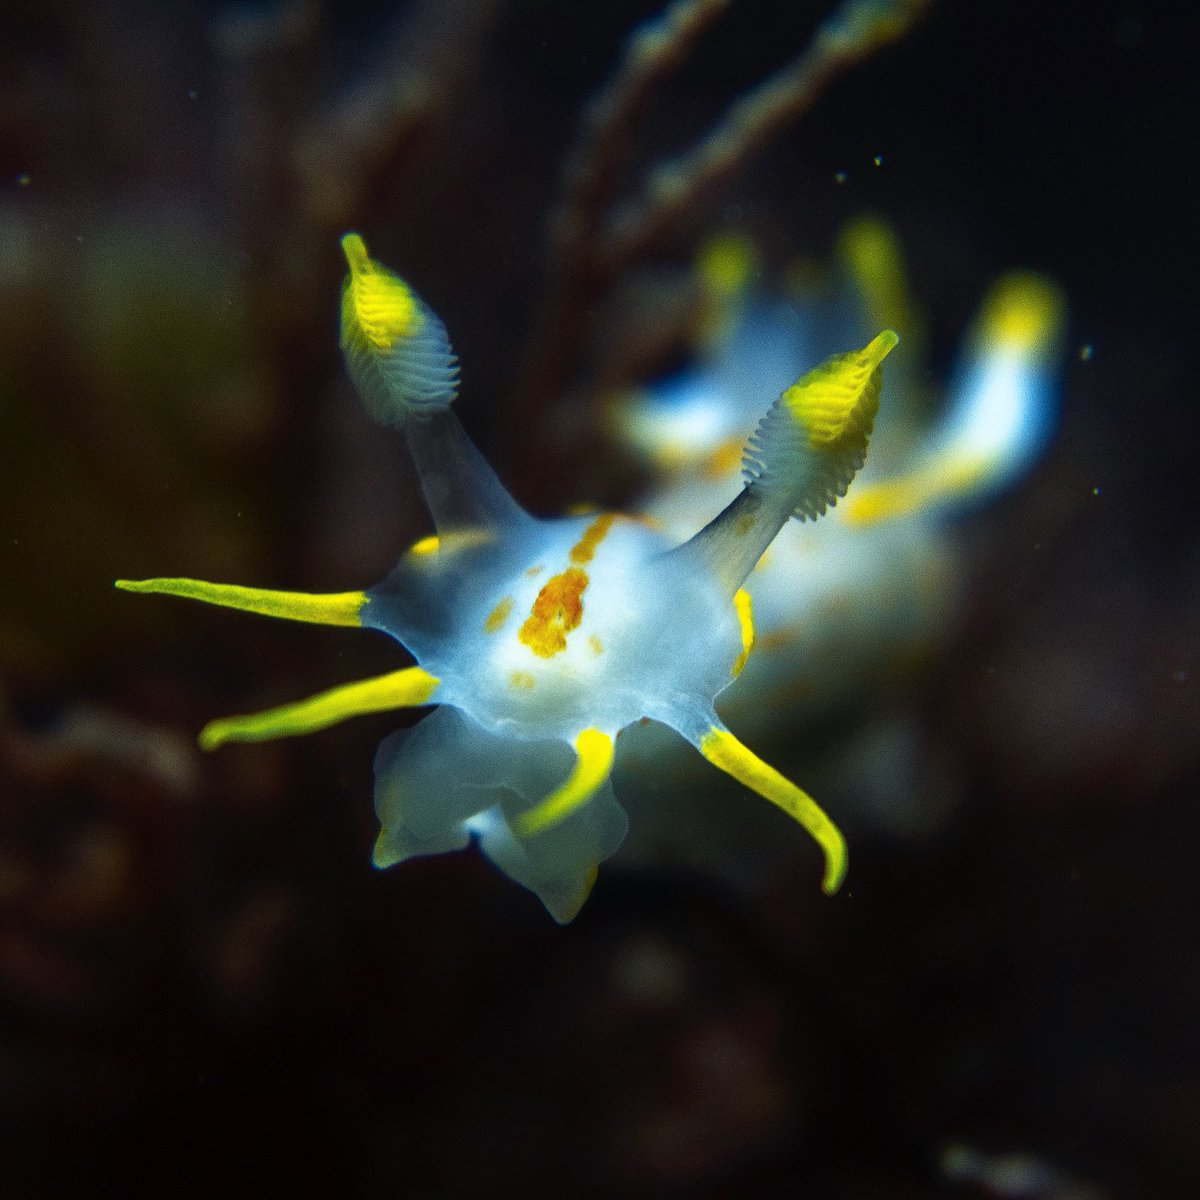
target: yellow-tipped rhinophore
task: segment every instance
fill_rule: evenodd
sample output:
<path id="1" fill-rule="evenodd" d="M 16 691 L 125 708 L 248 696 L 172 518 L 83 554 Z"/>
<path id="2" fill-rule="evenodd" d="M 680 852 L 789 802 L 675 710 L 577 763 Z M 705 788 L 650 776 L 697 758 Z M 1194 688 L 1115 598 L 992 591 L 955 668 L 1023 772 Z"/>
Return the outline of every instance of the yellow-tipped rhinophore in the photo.
<path id="1" fill-rule="evenodd" d="M 341 243 L 350 271 L 343 288 L 341 315 L 341 343 L 354 384 L 373 415 L 384 423 L 401 425 L 413 414 L 429 413 L 447 408 L 455 398 L 459 372 L 443 324 L 402 279 L 369 257 L 361 235 L 347 232 Z"/>
<path id="2" fill-rule="evenodd" d="M 203 750 L 211 751 L 228 742 L 253 742 L 305 734 L 325 728 L 354 716 L 400 708 L 415 707 L 428 703 L 436 690 L 439 680 L 419 667 L 414 666 L 380 676 L 333 688 L 303 700 L 253 714 L 223 718 L 212 721 L 201 730 L 197 740 Z"/>
<path id="3" fill-rule="evenodd" d="M 416 297 L 402 279 L 369 257 L 362 237 L 356 233 L 347 233 L 340 242 L 350 270 L 343 300 L 343 337 L 361 338 L 371 350 L 383 352 L 391 349 L 399 340 L 413 337 L 421 328 L 422 316 Z"/>
<path id="4" fill-rule="evenodd" d="M 679 551 L 682 561 L 701 561 L 734 595 L 789 518 L 816 519 L 843 496 L 863 463 L 878 408 L 882 361 L 899 342 L 897 334 L 885 329 L 863 348 L 831 358 L 802 377 L 774 402 L 747 442 L 743 458 L 744 491 Z"/>
<path id="5" fill-rule="evenodd" d="M 823 892 L 830 895 L 839 890 L 847 869 L 847 850 L 843 836 L 833 822 L 809 795 L 752 752 L 727 729 L 715 726 L 700 738 L 698 745 L 705 758 L 744 785 L 775 804 L 801 824 L 820 846 L 825 855 L 825 870 L 822 885 Z"/>
<path id="6" fill-rule="evenodd" d="M 218 584 L 187 578 L 152 578 L 143 580 L 116 580 L 114 584 L 118 589 L 136 593 L 169 595 L 273 617 L 315 624 L 346 626 L 360 626 L 362 610 L 368 598 L 361 591 L 330 594 L 316 594 L 271 590 L 234 585 Z"/>
<path id="7" fill-rule="evenodd" d="M 607 734 L 595 728 L 586 728 L 576 736 L 574 746 L 577 756 L 576 763 L 565 782 L 538 804 L 520 815 L 516 822 L 517 831 L 523 836 L 541 832 L 558 824 L 593 796 L 611 772 L 614 753 L 613 739 Z"/>
<path id="8" fill-rule="evenodd" d="M 842 449 L 865 453 L 867 441 L 877 414 L 881 378 L 879 368 L 883 360 L 898 343 L 898 335 L 891 330 L 885 330 L 860 350 L 831 358 L 805 375 L 783 393 L 782 401 L 793 417 L 803 428 L 813 449 L 827 450 Z"/>

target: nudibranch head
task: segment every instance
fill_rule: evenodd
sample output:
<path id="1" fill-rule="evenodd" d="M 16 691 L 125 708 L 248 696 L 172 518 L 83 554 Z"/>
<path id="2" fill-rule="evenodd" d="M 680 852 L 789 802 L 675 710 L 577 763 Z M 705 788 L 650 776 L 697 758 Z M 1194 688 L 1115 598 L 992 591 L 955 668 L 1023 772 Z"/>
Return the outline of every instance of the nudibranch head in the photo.
<path id="1" fill-rule="evenodd" d="M 204 747 L 307 732 L 359 713 L 436 703 L 439 711 L 382 743 L 376 760 L 377 866 L 462 847 L 472 838 L 505 873 L 536 892 L 558 921 L 571 920 L 588 894 L 598 864 L 620 845 L 627 823 L 609 784 L 617 734 L 647 717 L 675 728 L 714 764 L 782 808 L 809 831 L 825 852 L 824 891 L 837 891 L 846 870 L 845 843 L 836 827 L 809 796 L 752 753 L 717 718 L 713 700 L 738 675 L 753 645 L 753 614 L 742 583 L 789 517 L 816 518 L 843 495 L 864 458 L 878 403 L 881 363 L 898 339 L 886 330 L 860 350 L 829 360 L 786 391 L 764 417 L 745 451 L 745 486 L 732 503 L 682 546 L 634 518 L 611 513 L 551 520 L 533 519 L 513 501 L 464 432 L 451 408 L 458 373 L 442 324 L 403 281 L 369 258 L 361 238 L 351 233 L 342 240 L 350 271 L 342 298 L 342 341 L 351 375 L 373 413 L 404 429 L 438 533 L 415 544 L 382 583 L 363 592 L 313 596 L 172 579 L 117 583 L 128 590 L 163 592 L 292 619 L 373 627 L 401 642 L 419 663 L 263 713 L 214 721 L 200 735 Z"/>
<path id="2" fill-rule="evenodd" d="M 378 625 L 418 651 L 423 666 L 440 679 L 439 700 L 456 706 L 482 727 L 526 739 L 554 737 L 571 741 L 581 728 L 596 727 L 613 738 L 620 729 L 644 716 L 654 716 L 655 695 L 716 694 L 732 677 L 732 668 L 742 651 L 741 625 L 731 596 L 670 553 L 674 546 L 665 536 L 628 517 L 603 512 L 594 516 L 532 522 L 518 539 L 500 539 L 459 552 L 450 581 L 465 573 L 472 583 L 457 598 L 458 617 L 449 636 L 432 637 L 391 616 L 386 595 L 367 603 L 363 623 Z"/>

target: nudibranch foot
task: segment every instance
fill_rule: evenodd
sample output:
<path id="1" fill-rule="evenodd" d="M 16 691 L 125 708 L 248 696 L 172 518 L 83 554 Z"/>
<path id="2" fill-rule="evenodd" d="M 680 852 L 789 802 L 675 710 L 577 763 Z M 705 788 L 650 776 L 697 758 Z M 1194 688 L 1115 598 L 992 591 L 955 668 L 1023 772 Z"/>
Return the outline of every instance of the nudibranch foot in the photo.
<path id="1" fill-rule="evenodd" d="M 376 809 L 382 828 L 373 856 L 376 866 L 386 867 L 410 857 L 462 848 L 474 835 L 483 853 L 508 875 L 537 894 L 557 921 L 567 922 L 575 915 L 591 888 L 599 862 L 612 855 L 625 836 L 627 820 L 605 777 L 589 794 L 587 800 L 533 837 L 522 832 L 523 819 L 570 769 L 571 748 L 557 740 L 527 741 L 485 731 L 452 706 L 443 706 L 412 729 L 393 734 L 382 743 L 376 758 Z"/>

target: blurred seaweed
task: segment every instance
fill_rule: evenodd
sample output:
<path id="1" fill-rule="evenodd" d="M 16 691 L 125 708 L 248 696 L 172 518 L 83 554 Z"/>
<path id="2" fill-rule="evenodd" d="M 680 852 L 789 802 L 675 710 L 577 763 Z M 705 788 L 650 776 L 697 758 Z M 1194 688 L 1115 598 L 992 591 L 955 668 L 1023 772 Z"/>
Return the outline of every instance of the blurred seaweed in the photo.
<path id="1" fill-rule="evenodd" d="M 1194 934 L 1200 764 L 1200 561 L 1189 383 L 1191 266 L 1178 248 L 1197 183 L 1183 131 L 1196 86 L 1173 6 L 880 4 L 620 3 L 586 6 L 494 0 L 356 4 L 10 0 L 0 13 L 0 1154 L 6 1195 L 241 1194 L 583 1195 L 1193 1197 L 1200 1172 L 1200 954 Z M 1021 258 L 1063 280 L 1075 312 L 1064 431 L 1028 484 L 969 522 L 966 617 L 903 687 L 918 724 L 914 788 L 952 792 L 941 820 L 859 836 L 848 896 L 829 907 L 778 864 L 694 868 L 705 838 L 610 872 L 567 934 L 468 854 L 371 874 L 370 751 L 391 718 L 299 742 L 198 755 L 190 735 L 209 717 L 380 669 L 376 646 L 119 599 L 111 578 L 164 571 L 328 590 L 382 575 L 425 518 L 398 454 L 351 403 L 336 357 L 337 234 L 360 227 L 448 321 L 466 368 L 462 416 L 523 500 L 541 511 L 635 495 L 640 468 L 600 438 L 602 400 L 681 355 L 699 301 L 689 258 L 713 228 L 750 229 L 773 263 L 822 258 L 847 217 L 885 210 L 904 236 L 938 371 L 986 280 Z M 908 760 L 863 753 L 843 786 L 889 805 Z M 806 733 L 814 744 L 864 727 L 845 714 Z M 872 704 L 864 745 L 890 715 Z"/>

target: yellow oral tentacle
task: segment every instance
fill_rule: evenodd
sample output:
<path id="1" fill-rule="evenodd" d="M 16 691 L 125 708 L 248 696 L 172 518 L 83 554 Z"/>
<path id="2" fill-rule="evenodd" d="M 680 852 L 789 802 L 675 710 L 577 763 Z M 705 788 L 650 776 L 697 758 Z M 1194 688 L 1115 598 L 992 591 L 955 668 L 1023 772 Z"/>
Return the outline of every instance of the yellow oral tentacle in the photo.
<path id="1" fill-rule="evenodd" d="M 118 589 L 136 593 L 169 595 L 273 617 L 321 625 L 360 626 L 362 609 L 368 599 L 363 591 L 328 594 L 315 594 L 261 589 L 234 585 L 218 584 L 187 578 L 154 578 L 143 580 L 115 580 Z"/>
<path id="2" fill-rule="evenodd" d="M 698 745 L 705 758 L 744 785 L 775 804 L 803 826 L 824 851 L 825 869 L 821 890 L 831 895 L 839 889 L 847 870 L 847 850 L 843 836 L 833 822 L 810 796 L 757 756 L 726 729 L 714 726 L 700 738 Z"/>
<path id="3" fill-rule="evenodd" d="M 439 683 L 439 679 L 419 667 L 414 666 L 380 676 L 337 687 L 302 700 L 254 714 L 223 718 L 212 721 L 201 730 L 198 740 L 202 750 L 211 751 L 230 741 L 253 742 L 314 732 L 357 715 L 423 705 L 430 700 Z"/>

